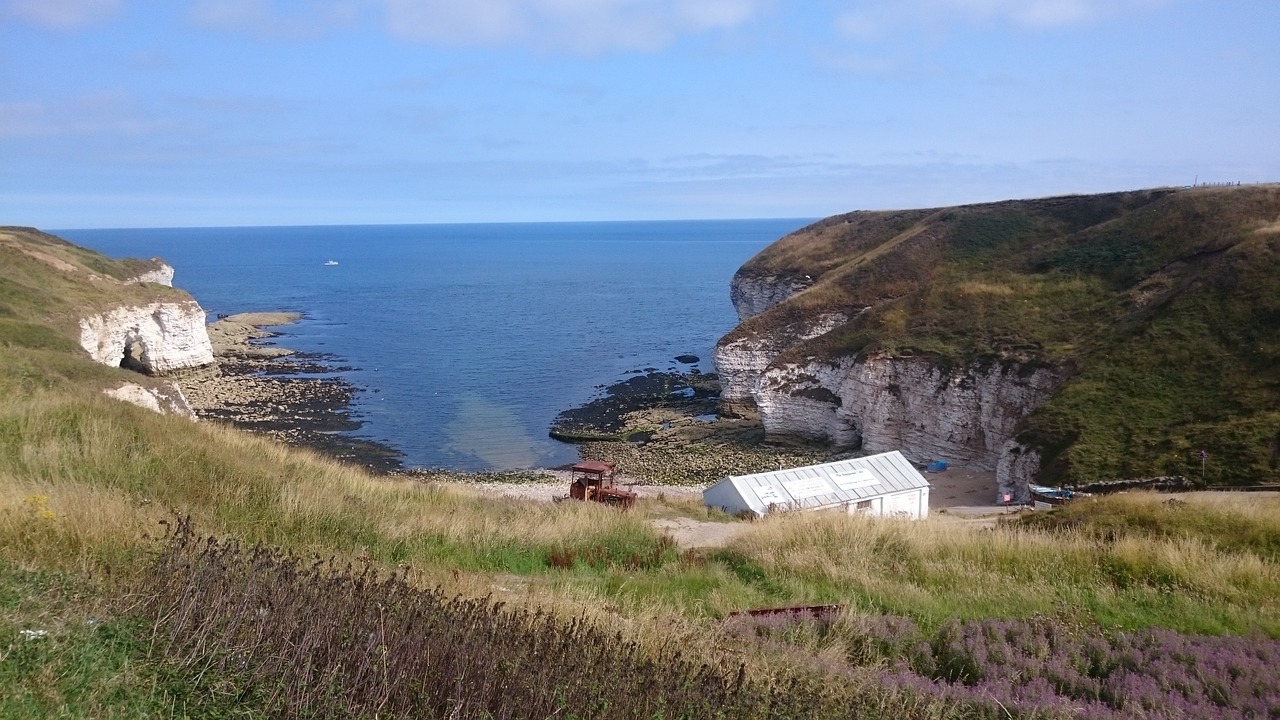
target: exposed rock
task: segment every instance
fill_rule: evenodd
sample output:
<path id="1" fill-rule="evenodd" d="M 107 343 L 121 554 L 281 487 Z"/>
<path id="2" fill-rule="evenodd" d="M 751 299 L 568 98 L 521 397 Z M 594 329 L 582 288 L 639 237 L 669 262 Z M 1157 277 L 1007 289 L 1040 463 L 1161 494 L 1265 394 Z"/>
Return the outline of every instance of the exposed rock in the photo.
<path id="1" fill-rule="evenodd" d="M 997 466 L 997 503 L 1004 503 L 1004 495 L 1009 494 L 1013 504 L 1024 504 L 1030 502 L 1028 485 L 1040 471 L 1041 459 L 1038 451 L 1013 439 L 1007 441 L 1001 452 Z"/>
<path id="2" fill-rule="evenodd" d="M 886 354 L 804 362 L 778 362 L 778 358 L 798 344 L 826 334 L 849 320 L 847 314 L 825 313 L 741 335 L 717 346 L 714 361 L 721 385 L 721 413 L 745 417 L 757 412 L 770 441 L 824 442 L 836 449 L 859 449 L 871 453 L 898 450 L 917 463 L 943 458 L 979 470 L 997 470 L 1000 486 L 997 496 L 1010 491 L 1019 502 L 1027 497 L 1026 484 L 1039 470 L 1039 454 L 1013 441 L 1023 419 L 1060 387 L 1067 377 L 1067 370 L 997 361 L 952 368 L 929 356 L 896 357 Z M 769 292 L 766 277 L 750 283 L 740 275 L 735 280 L 733 298 L 741 316 L 758 312 L 793 294 L 796 286 L 789 282 L 779 291 Z"/>
<path id="3" fill-rule="evenodd" d="M 739 271 L 731 280 L 730 289 L 730 296 L 740 322 L 765 311 L 810 286 L 813 282 L 812 278 L 806 275 L 789 277 L 782 277 L 775 275 L 756 276 Z"/>
<path id="4" fill-rule="evenodd" d="M 179 387 L 168 382 L 155 387 L 146 387 L 132 383 L 127 383 L 115 388 L 102 391 L 107 395 L 119 400 L 131 403 L 160 414 L 175 415 L 195 420 L 196 416 Z"/>
<path id="5" fill-rule="evenodd" d="M 752 416 L 756 411 L 756 390 L 760 377 L 770 362 L 793 344 L 823 335 L 848 320 L 848 316 L 840 313 L 828 313 L 787 325 L 767 334 L 751 334 L 729 342 L 716 345 L 713 362 L 720 380 L 721 396 L 720 412 L 732 416 Z"/>
<path id="6" fill-rule="evenodd" d="M 172 287 L 175 271 L 173 267 L 169 265 L 159 258 L 152 258 L 149 262 L 153 264 L 153 268 L 142 272 L 129 280 L 129 282 L 142 283 L 154 283 Z"/>
<path id="7" fill-rule="evenodd" d="M 213 323 L 209 324 L 207 329 L 213 348 L 214 354 L 218 356 L 236 356 L 250 358 L 277 358 L 293 354 L 292 350 L 275 346 L 264 346 L 252 342 L 278 336 L 279 334 L 262 328 L 286 325 L 297 321 L 302 317 L 300 313 L 292 312 L 257 312 L 255 313 L 242 313 L 220 318 Z"/>
<path id="8" fill-rule="evenodd" d="M 639 410 L 653 408 L 677 408 L 689 416 L 715 413 L 718 386 L 714 374 L 663 372 L 654 371 L 643 375 L 634 375 L 607 388 L 605 393 L 583 406 L 562 411 L 554 420 L 549 433 L 551 437 L 564 441 L 574 442 L 594 440 L 623 439 L 629 413 Z"/>
<path id="9" fill-rule="evenodd" d="M 693 364 L 698 362 L 701 360 L 698 356 L 690 354 L 683 354 L 675 357 L 674 359 L 678 362 L 684 364 Z"/>
<path id="10" fill-rule="evenodd" d="M 995 493 L 1023 495 L 1022 482 L 1079 487 L 1206 473 L 1203 480 L 1240 486 L 1279 481 L 1274 412 L 1280 405 L 1280 324 L 1260 321 L 1275 315 L 1280 274 L 1269 272 L 1280 245 L 1280 183 L 1250 187 L 1162 189 L 1016 200 L 948 207 L 856 212 L 828 218 L 781 238 L 745 263 L 734 276 L 729 292 L 742 322 L 719 342 L 716 358 L 727 412 L 755 404 L 770 438 L 792 435 L 843 445 L 891 441 L 922 459 L 940 455 L 1001 476 Z M 848 312 L 850 321 L 825 335 L 810 338 L 815 316 L 832 312 Z M 1215 451 L 1216 462 L 1203 469 L 1195 448 Z"/>
<path id="11" fill-rule="evenodd" d="M 877 453 L 896 449 L 917 463 L 944 458 L 979 470 L 996 470 L 1020 423 L 1033 409 L 1049 398 L 1066 379 L 1065 371 L 995 361 L 951 369 L 928 356 L 896 357 L 882 355 L 770 367 L 761 377 L 755 397 L 768 436 L 823 440 L 837 447 L 860 447 L 866 452 Z M 1025 461 L 1009 465 L 1023 473 L 1029 466 Z"/>
<path id="12" fill-rule="evenodd" d="M 353 416 L 351 405 L 358 389 L 345 379 L 329 376 L 341 369 L 333 367 L 328 356 L 298 353 L 284 348 L 250 346 L 250 341 L 278 335 L 246 324 L 254 320 L 274 327 L 298 319 L 297 313 L 248 313 L 225 318 L 209 327 L 230 320 L 218 349 L 216 372 L 186 373 L 177 378 L 196 415 L 202 419 L 229 423 L 237 428 L 264 435 L 291 445 L 308 447 L 333 458 L 377 472 L 386 472 L 401 468 L 401 452 L 382 443 L 349 435 L 364 424 Z M 252 332 L 243 332 L 243 324 Z"/>
<path id="13" fill-rule="evenodd" d="M 194 300 L 156 302 L 141 306 L 121 307 L 82 319 L 80 323 L 80 343 L 95 361 L 108 365 L 129 367 L 151 375 L 163 375 L 183 370 L 211 365 L 214 361 L 212 348 L 205 326 L 205 313 Z"/>

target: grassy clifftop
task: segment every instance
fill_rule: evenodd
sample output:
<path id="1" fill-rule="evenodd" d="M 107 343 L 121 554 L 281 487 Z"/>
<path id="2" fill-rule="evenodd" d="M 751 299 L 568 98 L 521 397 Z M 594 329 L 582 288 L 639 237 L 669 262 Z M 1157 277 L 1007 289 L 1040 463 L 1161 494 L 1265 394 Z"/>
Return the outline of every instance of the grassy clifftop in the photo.
<path id="1" fill-rule="evenodd" d="M 32 228 L 0 227 L 0 341 L 27 345 L 53 343 L 62 346 L 77 339 L 79 320 L 88 315 L 117 305 L 149 303 L 159 299 L 179 299 L 188 297 L 185 293 L 162 285 L 128 282 L 156 266 L 156 262 L 132 259 L 116 260 Z"/>
<path id="2" fill-rule="evenodd" d="M 829 218 L 780 240 L 744 265 L 739 275 L 813 276 L 814 285 L 771 310 L 744 323 L 727 339 L 768 330 L 806 315 L 835 310 L 865 312 L 825 336 L 792 347 L 782 360 L 868 353 L 930 355 L 947 364 L 1001 361 L 1050 364 L 1072 368 L 1075 374 L 1061 392 L 1031 417 L 1021 438 L 1043 450 L 1047 480 L 1066 483 L 1171 474 L 1200 477 L 1199 449 L 1211 452 L 1205 480 L 1226 483 L 1280 482 L 1280 190 L 1274 186 L 1151 190 L 895 212 L 858 212 Z"/>

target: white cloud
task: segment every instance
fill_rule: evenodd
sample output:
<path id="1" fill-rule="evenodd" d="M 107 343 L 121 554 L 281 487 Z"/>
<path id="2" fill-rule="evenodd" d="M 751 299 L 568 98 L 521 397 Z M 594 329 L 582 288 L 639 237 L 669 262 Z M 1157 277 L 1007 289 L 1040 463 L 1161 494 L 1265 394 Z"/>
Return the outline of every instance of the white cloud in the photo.
<path id="1" fill-rule="evenodd" d="M 949 11 L 970 19 L 1000 19 L 1012 21 L 1016 24 L 1029 27 L 1044 27 L 1077 24 L 1093 19 L 1106 8 L 1124 4 L 1123 0 L 1104 3 L 1097 0 L 933 0 L 932 4 L 944 13 Z"/>
<path id="2" fill-rule="evenodd" d="M 871 42 L 883 40 L 896 30 L 919 26 L 940 27 L 960 23 L 1005 23 L 1029 29 L 1041 29 L 1082 25 L 1123 14 L 1154 9 L 1168 4 L 1172 0 L 865 0 L 856 2 L 844 2 L 835 19 L 835 29 L 842 36 L 856 41 Z"/>
<path id="3" fill-rule="evenodd" d="M 190 17 L 197 25 L 220 30 L 240 31 L 263 37 L 314 37 L 351 26 L 359 20 L 361 8 L 368 0 L 330 0 L 305 2 L 301 0 L 197 0 L 190 12 Z"/>
<path id="4" fill-rule="evenodd" d="M 589 54 L 613 51 L 652 51 L 672 44 L 679 35 L 734 28 L 748 22 L 757 12 L 760 0 L 466 0 L 384 0 L 388 29 L 393 35 L 405 40 L 452 45 L 489 45 L 511 43 L 539 48 Z"/>
<path id="5" fill-rule="evenodd" d="M 452 46 L 493 46 L 506 44 L 586 54 L 614 51 L 656 50 L 671 44 L 680 35 L 737 27 L 753 19 L 762 0 L 323 0 L 196 0 L 189 17 L 198 25 L 212 29 L 238 31 L 266 37 L 310 37 L 352 26 L 368 15 L 382 16 L 388 34 L 406 41 Z"/>
<path id="6" fill-rule="evenodd" d="M 55 30 L 72 30 L 92 24 L 110 19 L 120 12 L 122 5 L 122 0 L 7 0 L 0 8 L 0 16 L 6 16 Z"/>

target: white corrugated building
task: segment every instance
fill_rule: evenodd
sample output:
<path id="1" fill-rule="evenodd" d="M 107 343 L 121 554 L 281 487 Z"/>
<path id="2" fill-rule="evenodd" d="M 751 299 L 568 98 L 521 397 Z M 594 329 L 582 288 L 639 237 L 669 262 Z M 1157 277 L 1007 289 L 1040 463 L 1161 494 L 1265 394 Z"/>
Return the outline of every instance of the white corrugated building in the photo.
<path id="1" fill-rule="evenodd" d="M 704 504 L 734 514 L 747 510 L 761 516 L 772 510 L 794 510 L 845 509 L 851 514 L 858 512 L 887 516 L 897 515 L 917 519 L 924 519 L 928 513 L 929 482 L 898 450 L 875 455 L 815 465 L 726 478 L 704 490 Z"/>

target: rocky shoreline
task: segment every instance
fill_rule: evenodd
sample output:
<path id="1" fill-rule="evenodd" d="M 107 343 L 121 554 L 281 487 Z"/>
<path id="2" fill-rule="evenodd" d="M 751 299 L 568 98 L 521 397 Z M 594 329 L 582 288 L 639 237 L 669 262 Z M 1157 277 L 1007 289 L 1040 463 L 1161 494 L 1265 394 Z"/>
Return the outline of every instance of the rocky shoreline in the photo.
<path id="1" fill-rule="evenodd" d="M 352 368 L 337 365 L 335 358 L 321 354 L 301 353 L 269 343 L 280 334 L 267 329 L 296 322 L 302 316 L 297 313 L 245 313 L 221 318 L 207 326 L 216 364 L 212 369 L 179 377 L 178 383 L 197 418 L 225 422 L 238 428 L 269 436 L 290 445 L 308 447 L 329 456 L 382 474 L 402 468 L 399 451 L 387 445 L 346 435 L 363 424 L 352 416 L 351 404 L 359 389 L 335 374 Z"/>
<path id="2" fill-rule="evenodd" d="M 217 367 L 177 379 L 189 404 L 199 418 L 223 422 L 384 474 L 407 475 L 432 480 L 542 484 L 557 468 L 495 473 L 461 473 L 444 470 L 404 468 L 399 451 L 387 445 L 349 436 L 363 424 L 351 414 L 351 404 L 359 389 L 336 374 L 350 369 L 331 356 L 298 352 L 273 344 L 280 333 L 270 329 L 298 321 L 299 313 L 245 313 L 219 318 L 208 326 Z M 712 483 L 726 476 L 830 460 L 829 452 L 818 446 L 765 444 L 763 428 L 757 418 L 730 418 L 717 416 L 720 388 L 717 375 L 696 370 L 662 372 L 648 367 L 605 389 L 601 396 L 583 406 L 564 411 L 555 419 L 549 435 L 564 441 L 577 443 L 581 458 L 613 461 L 626 482 L 658 486 L 698 486 Z"/>
<path id="3" fill-rule="evenodd" d="M 602 396 L 583 406 L 562 412 L 554 421 L 550 436 L 579 444 L 580 457 L 615 462 L 620 474 L 646 484 L 672 486 L 697 486 L 711 484 L 727 476 L 816 463 L 833 459 L 828 449 L 814 445 L 767 445 L 763 426 L 757 417 L 725 417 L 718 414 L 720 387 L 717 375 L 693 370 L 686 372 L 660 372 L 648 368 L 607 388 Z"/>

